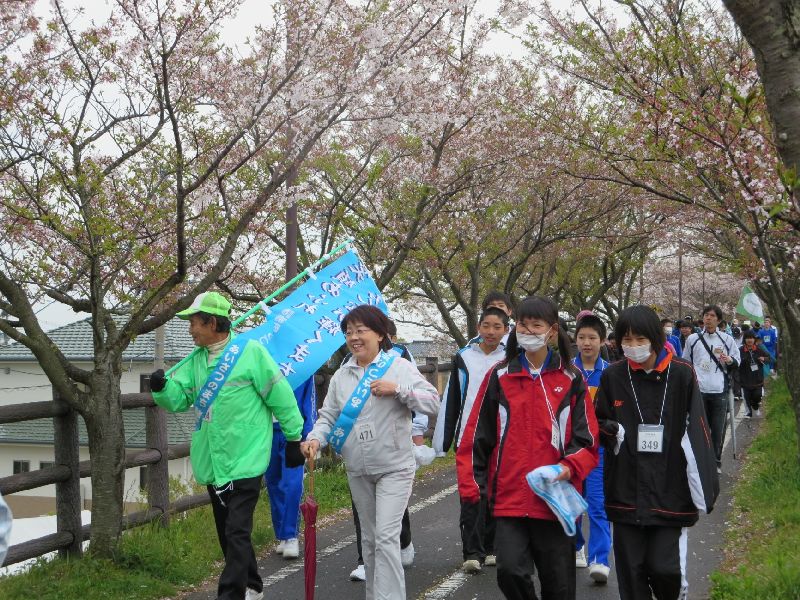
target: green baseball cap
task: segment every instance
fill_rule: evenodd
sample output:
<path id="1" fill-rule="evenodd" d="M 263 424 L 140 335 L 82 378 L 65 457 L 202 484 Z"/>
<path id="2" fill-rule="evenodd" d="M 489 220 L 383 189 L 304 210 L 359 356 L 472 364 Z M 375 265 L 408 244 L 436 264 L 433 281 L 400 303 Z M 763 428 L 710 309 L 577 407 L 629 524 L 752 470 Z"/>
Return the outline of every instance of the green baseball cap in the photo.
<path id="1" fill-rule="evenodd" d="M 229 317 L 231 306 L 230 302 L 223 296 L 216 292 L 206 292 L 197 296 L 190 307 L 177 313 L 177 316 L 182 319 L 187 319 L 192 315 L 201 312 L 219 316 Z"/>

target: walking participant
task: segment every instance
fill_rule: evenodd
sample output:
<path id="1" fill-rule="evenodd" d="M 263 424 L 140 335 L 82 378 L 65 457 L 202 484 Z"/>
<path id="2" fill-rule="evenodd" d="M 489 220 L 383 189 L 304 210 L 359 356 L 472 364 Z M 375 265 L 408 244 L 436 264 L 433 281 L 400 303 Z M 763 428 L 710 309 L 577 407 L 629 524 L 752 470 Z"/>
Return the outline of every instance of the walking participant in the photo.
<path id="1" fill-rule="evenodd" d="M 588 505 L 589 530 L 588 557 L 584 551 L 584 540 L 582 530 L 578 527 L 576 537 L 576 566 L 588 566 L 590 579 L 602 585 L 607 582 L 610 571 L 609 555 L 611 548 L 611 530 L 605 511 L 603 485 L 604 450 L 600 446 L 598 466 L 590 472 L 584 483 L 584 496 Z M 581 371 L 587 383 L 590 398 L 594 399 L 601 375 L 609 365 L 599 354 L 606 337 L 606 328 L 602 320 L 593 314 L 589 314 L 582 317 L 576 324 L 576 340 L 579 352 L 574 361 L 575 366 Z"/>
<path id="2" fill-rule="evenodd" d="M 407 506 L 401 522 L 400 540 L 401 548 L 401 563 L 404 568 L 412 565 L 415 557 L 415 550 L 412 540 L 410 516 Z M 366 574 L 364 565 L 361 526 L 357 509 L 351 497 L 351 504 L 353 512 L 353 518 L 356 534 L 357 566 L 349 575 L 350 581 L 366 581 Z M 411 353 L 405 345 L 397 343 L 397 329 L 394 321 L 389 319 L 389 337 L 392 343 L 392 347 L 389 353 L 406 360 L 416 368 L 416 363 Z M 424 445 L 424 435 L 428 428 L 428 416 L 412 411 L 412 441 L 416 447 Z M 347 354 L 342 362 L 347 362 L 351 355 Z"/>
<path id="3" fill-rule="evenodd" d="M 665 318 L 660 321 L 665 332 L 666 340 L 670 345 L 676 356 L 681 356 L 682 353 L 681 336 L 675 334 L 674 322 L 670 318 Z"/>
<path id="4" fill-rule="evenodd" d="M 509 325 L 512 325 L 512 321 L 514 314 L 514 308 L 512 298 L 507 294 L 496 290 L 488 293 L 484 298 L 481 305 L 481 315 L 489 308 L 496 308 L 504 312 L 509 317 Z M 467 346 L 481 341 L 480 331 L 477 336 L 468 341 Z M 508 330 L 502 340 L 504 346 L 507 340 Z"/>
<path id="5" fill-rule="evenodd" d="M 411 438 L 411 411 L 436 416 L 439 404 L 437 389 L 424 379 L 410 362 L 389 354 L 393 344 L 389 338 L 389 318 L 375 306 L 360 305 L 345 315 L 340 325 L 352 356 L 338 369 L 331 379 L 326 397 L 314 427 L 301 446 L 306 457 L 314 457 L 319 449 L 330 443 L 343 457 L 353 500 L 358 511 L 362 530 L 367 600 L 405 600 L 405 582 L 400 553 L 400 534 L 402 517 L 410 497 L 415 469 L 415 461 Z"/>
<path id="6" fill-rule="evenodd" d="M 444 455 L 452 445 L 459 446 L 477 394 L 488 371 L 496 364 L 505 359 L 505 345 L 502 340 L 508 335 L 509 316 L 500 308 L 490 307 L 484 310 L 479 319 L 479 337 L 454 355 L 450 377 L 434 433 L 433 446 L 438 454 Z M 483 565 L 495 567 L 496 561 L 494 550 L 495 524 L 484 497 L 479 503 L 461 501 L 459 525 L 461 533 L 463 560 L 462 568 L 469 573 L 478 573 Z"/>
<path id="7" fill-rule="evenodd" d="M 758 331 L 756 335 L 760 340 L 767 351 L 770 355 L 771 360 L 764 362 L 764 374 L 768 376 L 773 369 L 777 374 L 778 346 L 778 331 L 772 324 L 771 317 L 765 317 L 763 326 Z"/>
<path id="8" fill-rule="evenodd" d="M 717 326 L 722 317 L 722 311 L 718 306 L 710 305 L 703 308 L 703 331 L 691 335 L 687 340 L 683 353 L 683 358 L 688 360 L 694 367 L 709 423 L 717 461 L 717 470 L 721 473 L 721 461 L 726 412 L 728 408 L 728 392 L 730 384 L 729 372 L 738 368 L 740 361 L 739 349 L 730 335 L 718 330 Z"/>
<path id="9" fill-rule="evenodd" d="M 278 541 L 276 552 L 287 559 L 296 559 L 299 555 L 299 509 L 303 491 L 303 479 L 304 471 L 302 463 L 295 467 L 287 467 L 285 459 L 288 442 L 276 418 L 273 415 L 273 432 L 271 458 L 264 479 L 269 499 L 273 530 Z M 316 391 L 313 376 L 293 391 L 303 419 L 302 440 L 309 433 L 316 418 Z"/>
<path id="10" fill-rule="evenodd" d="M 739 350 L 741 358 L 741 363 L 738 370 L 740 383 L 745 403 L 746 411 L 745 415 L 748 419 L 753 416 L 760 417 L 761 413 L 760 406 L 762 398 L 764 379 L 763 365 L 767 363 L 770 359 L 768 352 L 758 345 L 756 337 L 752 330 L 744 334 L 744 343 Z"/>
<path id="11" fill-rule="evenodd" d="M 658 600 L 676 600 L 682 592 L 681 546 L 689 527 L 696 523 L 700 513 L 710 513 L 719 491 L 714 453 L 702 398 L 691 365 L 664 348 L 664 331 L 655 312 L 647 306 L 636 306 L 623 310 L 614 330 L 627 359 L 613 364 L 602 373 L 595 402 L 605 454 L 604 472 L 606 513 L 613 524 L 613 543 L 620 600 L 640 600 L 654 597 Z"/>
<path id="12" fill-rule="evenodd" d="M 197 427 L 192 439 L 190 454 L 195 481 L 206 486 L 210 497 L 218 537 L 225 559 L 225 566 L 219 579 L 217 597 L 222 600 L 261 599 L 263 588 L 251 539 L 254 512 L 270 457 L 273 430 L 272 417 L 274 413 L 287 440 L 285 451 L 287 468 L 302 465 L 303 459 L 299 446 L 303 422 L 292 389 L 263 345 L 254 340 L 246 341 L 244 347 L 237 344 L 237 336 L 230 331 L 230 302 L 215 291 L 198 295 L 190 308 L 176 314 L 181 318 L 189 320 L 189 332 L 199 350 L 168 379 L 160 368 L 151 375 L 150 385 L 155 403 L 172 412 L 187 411 L 194 403 L 198 413 Z M 206 405 L 195 401 L 202 397 Z"/>
<path id="13" fill-rule="evenodd" d="M 574 538 L 567 535 L 550 507 L 526 485 L 526 474 L 540 467 L 558 464 L 563 469 L 556 479 L 568 481 L 578 489 L 587 475 L 597 464 L 597 425 L 592 404 L 588 399 L 584 379 L 569 359 L 569 337 L 559 328 L 557 307 L 551 300 L 541 297 L 528 297 L 517 308 L 517 322 L 508 339 L 505 360 L 490 369 L 479 391 L 456 453 L 459 489 L 462 500 L 476 504 L 486 497 L 496 520 L 497 578 L 501 592 L 508 600 L 533 600 L 536 596 L 532 579 L 534 567 L 538 574 L 544 599 L 574 599 L 576 594 Z M 547 344 L 553 344 L 558 350 L 552 351 Z"/>
<path id="14" fill-rule="evenodd" d="M 687 341 L 689 336 L 694 332 L 694 328 L 692 323 L 688 321 L 683 320 L 679 321 L 677 325 L 680 335 L 678 336 L 681 348 L 681 352 L 678 356 L 683 356 L 683 351 L 686 347 Z"/>

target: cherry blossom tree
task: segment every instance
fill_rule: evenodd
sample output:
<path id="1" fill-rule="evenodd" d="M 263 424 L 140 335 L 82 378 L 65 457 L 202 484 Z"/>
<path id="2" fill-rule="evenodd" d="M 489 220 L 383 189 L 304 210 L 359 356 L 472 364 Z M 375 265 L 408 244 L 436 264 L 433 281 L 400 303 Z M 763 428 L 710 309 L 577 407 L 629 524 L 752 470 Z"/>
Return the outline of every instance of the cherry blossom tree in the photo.
<path id="1" fill-rule="evenodd" d="M 574 2 L 574 13 L 544 8 L 548 44 L 532 37 L 531 49 L 555 69 L 551 84 L 559 90 L 559 104 L 550 106 L 552 123 L 590 160 L 569 167 L 577 177 L 602 180 L 645 191 L 654 199 L 653 210 L 681 204 L 684 217 L 703 224 L 698 240 L 711 258 L 724 261 L 753 283 L 783 330 L 783 363 L 800 429 L 800 338 L 798 205 L 793 192 L 797 170 L 781 164 L 767 111 L 767 104 L 751 49 L 725 12 L 708 3 L 665 0 L 617 2 L 629 24 L 621 24 L 597 3 L 586 0 Z"/>
<path id="2" fill-rule="evenodd" d="M 226 282 L 258 243 L 258 235 L 273 224 L 296 191 L 287 185 L 330 132 L 379 119 L 390 120 L 426 81 L 441 55 L 443 24 L 463 21 L 462 7 L 439 1 L 367 2 L 288 0 L 274 4 L 271 20 L 260 25 L 253 37 L 234 48 L 221 42 L 220 30 L 242 3 L 237 0 L 115 1 L 107 18 L 89 24 L 55 0 L 49 19 L 39 23 L 31 17 L 29 1 L 0 7 L 0 108 L 0 215 L 5 227 L 0 252 L 0 308 L 10 316 L 0 320 L 0 331 L 31 349 L 57 391 L 86 421 L 93 466 L 92 551 L 110 557 L 119 538 L 122 516 L 124 441 L 120 401 L 121 354 L 133 338 L 163 324 L 215 282 Z M 45 298 L 91 315 L 94 349 L 93 368 L 83 369 L 70 362 L 48 338 L 32 307 Z"/>

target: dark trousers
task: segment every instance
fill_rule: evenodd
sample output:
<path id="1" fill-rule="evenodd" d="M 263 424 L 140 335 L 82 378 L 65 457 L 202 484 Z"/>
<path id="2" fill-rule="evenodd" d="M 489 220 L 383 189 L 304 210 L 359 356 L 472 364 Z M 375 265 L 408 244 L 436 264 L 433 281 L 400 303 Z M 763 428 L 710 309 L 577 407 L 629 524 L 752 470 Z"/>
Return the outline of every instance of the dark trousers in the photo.
<path id="1" fill-rule="evenodd" d="M 496 525 L 495 520 L 488 506 L 488 502 L 484 499 L 477 503 L 470 503 L 461 501 L 461 506 L 459 523 L 461 534 L 463 556 L 464 560 L 476 559 L 483 563 L 486 556 L 494 554 L 494 543 L 496 532 Z"/>
<path id="2" fill-rule="evenodd" d="M 746 404 L 747 414 L 751 415 L 753 410 L 759 410 L 762 397 L 762 387 L 756 388 L 743 388 L 744 400 Z"/>
<path id="3" fill-rule="evenodd" d="M 264 588 L 259 573 L 251 538 L 254 512 L 262 484 L 262 476 L 257 477 L 235 480 L 227 485 L 216 489 L 212 486 L 207 486 L 210 497 L 219 542 L 225 558 L 225 565 L 218 583 L 218 600 L 243 600 L 247 587 L 260 591 Z"/>
<path id="4" fill-rule="evenodd" d="M 701 393 L 703 399 L 711 433 L 712 441 L 718 466 L 721 465 L 722 448 L 726 413 L 728 406 L 728 397 L 726 392 L 720 393 Z"/>
<path id="5" fill-rule="evenodd" d="M 654 597 L 658 600 L 677 600 L 681 589 L 681 576 L 679 542 L 682 531 L 681 527 L 641 526 L 614 523 L 613 532 L 616 574 L 619 588 L 620 600 L 640 600 Z"/>
<path id="6" fill-rule="evenodd" d="M 730 374 L 734 398 L 742 398 L 742 388 L 738 369 L 733 369 Z"/>
<path id="7" fill-rule="evenodd" d="M 411 536 L 410 515 L 407 507 L 403 514 L 401 523 L 400 542 L 401 549 L 407 548 L 412 542 Z M 358 556 L 358 564 L 363 564 L 362 541 L 361 527 L 358 513 L 351 496 L 351 501 L 354 523 L 356 531 L 356 540 Z"/>
<path id="8" fill-rule="evenodd" d="M 496 517 L 497 579 L 501 591 L 507 600 L 536 600 L 535 587 L 532 578 L 535 566 L 541 586 L 542 600 L 574 600 L 576 596 L 576 576 L 574 538 L 566 535 L 561 525 L 556 521 L 510 517 Z"/>

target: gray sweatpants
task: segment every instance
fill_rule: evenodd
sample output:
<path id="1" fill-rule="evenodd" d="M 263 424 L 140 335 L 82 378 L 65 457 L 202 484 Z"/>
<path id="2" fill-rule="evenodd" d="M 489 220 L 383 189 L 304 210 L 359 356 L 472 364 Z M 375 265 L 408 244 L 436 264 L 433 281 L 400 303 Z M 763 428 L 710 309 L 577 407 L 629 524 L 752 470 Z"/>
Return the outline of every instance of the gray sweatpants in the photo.
<path id="1" fill-rule="evenodd" d="M 366 600 L 406 600 L 405 582 L 400 553 L 400 534 L 402 517 L 410 497 L 415 470 L 411 468 L 378 475 L 355 475 L 348 472 L 348 480 L 353 500 L 360 518 L 362 533 L 363 556 L 366 573 Z"/>

